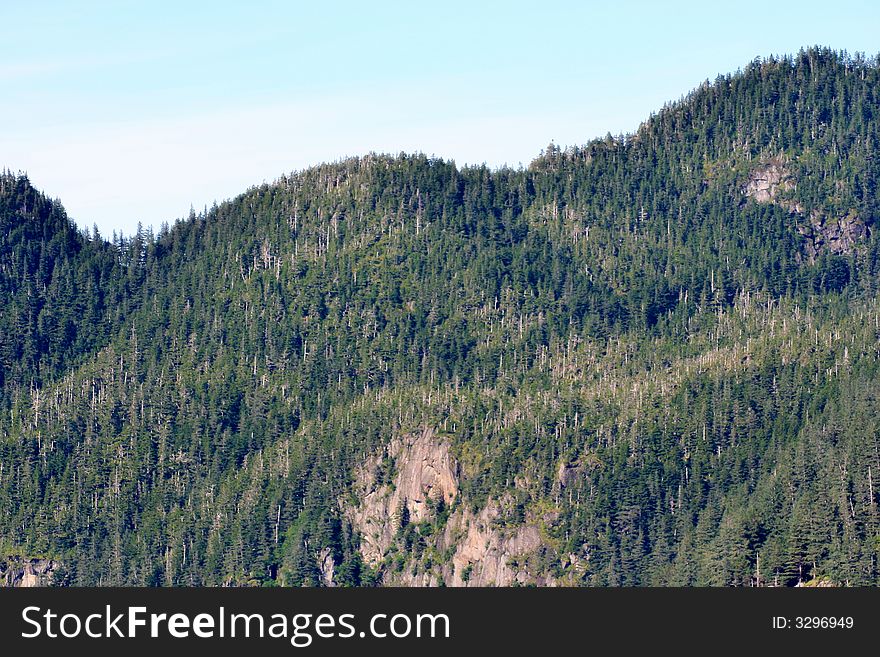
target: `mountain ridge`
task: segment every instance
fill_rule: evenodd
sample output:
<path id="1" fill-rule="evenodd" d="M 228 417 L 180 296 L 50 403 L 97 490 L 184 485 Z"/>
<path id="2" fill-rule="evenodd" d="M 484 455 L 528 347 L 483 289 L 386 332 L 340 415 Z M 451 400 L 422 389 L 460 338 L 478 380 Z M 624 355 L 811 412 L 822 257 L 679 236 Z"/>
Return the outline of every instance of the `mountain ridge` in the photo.
<path id="1" fill-rule="evenodd" d="M 867 432 L 878 401 L 867 391 L 877 372 L 875 203 L 878 63 L 813 48 L 790 58 L 754 62 L 739 75 L 721 77 L 647 120 L 636 133 L 563 150 L 551 145 L 526 169 L 463 167 L 422 155 L 366 156 L 293 173 L 171 227 L 111 243 L 78 233 L 76 248 L 43 249 L 45 301 L 29 313 L 0 313 L 7 327 L 2 355 L 0 537 L 12 553 L 57 556 L 59 584 L 487 584 L 495 571 L 509 584 L 662 585 L 793 584 L 820 577 L 843 584 L 877 581 L 877 437 Z M 400 487 L 395 477 L 430 483 L 406 454 L 424 452 L 388 447 L 411 435 L 439 436 L 456 478 L 454 495 L 397 500 L 383 517 L 381 551 L 371 551 L 352 491 L 360 463 L 376 463 L 368 491 Z M 32 267 L 0 269 L 14 298 L 33 298 Z M 3 265 L 26 239 L 14 235 L 16 203 L 3 208 Z M 96 286 L 108 300 L 83 311 L 65 294 Z M 45 339 L 60 320 L 91 342 Z M 75 268 L 64 256 L 85 253 Z"/>

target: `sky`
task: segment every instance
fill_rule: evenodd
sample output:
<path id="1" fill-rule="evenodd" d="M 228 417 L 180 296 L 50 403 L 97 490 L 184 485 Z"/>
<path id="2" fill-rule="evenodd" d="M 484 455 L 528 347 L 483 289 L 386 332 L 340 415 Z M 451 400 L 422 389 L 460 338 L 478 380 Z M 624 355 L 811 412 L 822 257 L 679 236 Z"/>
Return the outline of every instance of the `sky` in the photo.
<path id="1" fill-rule="evenodd" d="M 629 2 L 490 1 L 396 2 L 301 2 L 93 1 L 65 2 L 0 0 L 0 168 L 25 172 L 39 189 L 62 202 L 77 225 L 132 234 L 139 222 L 156 228 L 288 173 L 319 163 L 372 152 L 421 152 L 464 164 L 525 166 L 551 141 L 560 146 L 583 144 L 592 138 L 635 131 L 644 119 L 708 79 L 742 68 L 757 57 L 785 54 L 816 44 L 874 56 L 880 49 L 880 3 L 865 1 Z"/>

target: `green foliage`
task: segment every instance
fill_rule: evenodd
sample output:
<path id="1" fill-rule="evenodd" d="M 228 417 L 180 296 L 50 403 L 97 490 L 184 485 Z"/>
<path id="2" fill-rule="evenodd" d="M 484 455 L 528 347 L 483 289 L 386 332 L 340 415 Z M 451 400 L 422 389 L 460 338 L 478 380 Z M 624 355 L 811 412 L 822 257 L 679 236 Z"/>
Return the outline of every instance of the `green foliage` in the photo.
<path id="1" fill-rule="evenodd" d="M 336 584 L 380 584 L 382 574 L 365 564 L 345 510 L 356 466 L 385 447 L 391 437 L 421 426 L 435 426 L 449 441 L 461 467 L 461 503 L 477 508 L 514 490 L 505 527 L 541 516 L 543 548 L 528 567 L 584 585 L 708 585 L 791 584 L 819 577 L 846 584 L 878 584 L 880 438 L 877 400 L 880 243 L 875 237 L 880 63 L 813 48 L 789 59 L 756 61 L 739 74 L 720 78 L 652 117 L 635 133 L 566 150 L 551 145 L 525 170 L 462 167 L 423 155 L 365 156 L 298 172 L 159 231 L 110 240 L 76 231 L 59 204 L 36 192 L 24 176 L 0 176 L 0 461 L 0 541 L 9 553 L 59 555 L 67 582 L 76 585 L 323 585 L 321 555 L 330 550 Z M 452 556 L 427 547 L 426 538 L 442 530 L 451 509 L 432 501 L 430 523 L 402 517 L 388 569 L 443 567 Z M 850 248 L 811 255 L 803 233 L 811 211 L 830 217 L 859 216 L 866 230 Z M 779 194 L 805 212 L 744 198 L 743 189 L 756 166 L 776 158 L 797 183 Z M 397 465 L 385 454 L 378 483 L 391 483 Z"/>

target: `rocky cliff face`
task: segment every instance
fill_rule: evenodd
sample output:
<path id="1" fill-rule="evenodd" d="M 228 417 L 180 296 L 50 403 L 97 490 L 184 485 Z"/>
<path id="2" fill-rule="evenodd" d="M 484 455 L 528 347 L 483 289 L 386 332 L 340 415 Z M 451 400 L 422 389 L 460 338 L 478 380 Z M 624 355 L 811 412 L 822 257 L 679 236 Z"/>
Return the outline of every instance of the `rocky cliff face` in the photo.
<path id="1" fill-rule="evenodd" d="M 54 575 L 58 568 L 58 564 L 54 560 L 14 557 L 7 557 L 0 560 L 0 586 L 7 587 L 33 587 L 48 586 L 52 584 Z"/>
<path id="2" fill-rule="evenodd" d="M 807 255 L 811 260 L 816 258 L 824 249 L 838 255 L 851 253 L 862 242 L 869 236 L 870 231 L 862 219 L 852 211 L 841 217 L 831 217 L 820 211 L 812 211 L 809 217 L 809 223 L 798 227 L 799 232 L 805 237 Z"/>
<path id="3" fill-rule="evenodd" d="M 788 193 L 797 189 L 794 176 L 781 158 L 773 158 L 754 168 L 742 190 L 745 197 L 750 198 L 759 203 L 771 203 L 777 205 L 798 216 L 798 231 L 804 238 L 804 252 L 811 262 L 824 250 L 836 255 L 844 255 L 852 253 L 870 234 L 870 229 L 865 222 L 855 211 L 851 210 L 842 215 L 828 211 L 822 208 L 811 208 L 808 213 L 801 203 L 791 199 Z"/>
<path id="4" fill-rule="evenodd" d="M 332 587 L 336 586 L 335 577 L 335 572 L 336 564 L 334 560 L 332 552 L 330 548 L 325 547 L 319 551 L 317 561 L 322 585 L 326 587 Z"/>
<path id="5" fill-rule="evenodd" d="M 551 512 L 540 517 L 525 516 L 521 521 L 509 522 L 515 503 L 513 496 L 507 495 L 501 500 L 491 499 L 480 509 L 473 509 L 462 500 L 459 485 L 460 467 L 451 454 L 448 442 L 430 428 L 391 441 L 387 448 L 369 458 L 355 473 L 355 505 L 343 504 L 343 511 L 361 537 L 361 553 L 367 563 L 383 571 L 383 583 L 394 586 L 468 586 L 555 585 L 556 581 L 533 563 L 545 550 L 542 528 L 556 517 Z M 415 532 L 425 547 L 420 555 L 402 546 L 407 531 Z M 444 555 L 434 560 L 427 555 Z M 321 570 L 326 574 L 329 569 L 324 565 Z"/>
<path id="6" fill-rule="evenodd" d="M 502 512 L 503 503 L 491 499 L 482 510 L 475 514 L 469 509 L 459 510 L 451 518 L 437 545 L 442 549 L 454 548 L 451 566 L 443 569 L 443 581 L 448 586 L 504 586 L 532 584 L 553 585 L 553 581 L 539 573 L 533 572 L 528 563 L 528 557 L 538 552 L 542 546 L 540 530 L 536 524 L 528 523 L 518 526 L 502 528 L 498 522 Z"/>
<path id="7" fill-rule="evenodd" d="M 799 206 L 789 201 L 783 202 L 781 197 L 782 193 L 795 189 L 795 184 L 790 173 L 781 160 L 774 158 L 752 170 L 743 191 L 745 195 L 760 203 L 776 203 L 784 205 L 791 211 L 801 212 Z"/>
<path id="8" fill-rule="evenodd" d="M 459 493 L 457 465 L 450 456 L 448 443 L 438 437 L 432 429 L 425 430 L 394 439 L 384 450 L 373 455 L 355 474 L 354 492 L 359 502 L 357 506 L 345 508 L 346 515 L 361 535 L 361 550 L 365 561 L 373 566 L 382 561 L 391 545 L 403 513 L 407 513 L 411 522 L 419 522 L 429 518 L 429 506 L 432 501 L 442 500 L 447 504 L 453 503 Z"/>

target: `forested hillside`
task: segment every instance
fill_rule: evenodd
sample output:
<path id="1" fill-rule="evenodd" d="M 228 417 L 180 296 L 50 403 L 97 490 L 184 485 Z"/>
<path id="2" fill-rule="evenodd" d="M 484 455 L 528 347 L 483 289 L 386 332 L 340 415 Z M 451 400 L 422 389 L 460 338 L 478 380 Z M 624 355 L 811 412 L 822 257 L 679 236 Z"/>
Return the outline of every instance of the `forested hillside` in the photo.
<path id="1" fill-rule="evenodd" d="M 789 58 L 757 60 L 736 74 L 716 78 L 650 118 L 633 133 L 563 150 L 551 144 L 525 170 L 466 167 L 420 155 L 370 155 L 297 172 L 161 230 L 110 240 L 76 229 L 59 204 L 36 191 L 25 176 L 4 173 L 0 184 L 0 554 L 53 560 L 56 583 L 74 585 L 530 585 L 767 585 L 880 583 L 880 398 L 880 242 L 877 238 L 880 117 L 880 61 L 814 48 Z"/>

